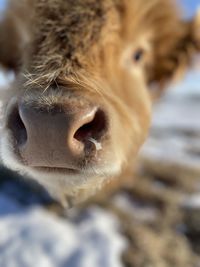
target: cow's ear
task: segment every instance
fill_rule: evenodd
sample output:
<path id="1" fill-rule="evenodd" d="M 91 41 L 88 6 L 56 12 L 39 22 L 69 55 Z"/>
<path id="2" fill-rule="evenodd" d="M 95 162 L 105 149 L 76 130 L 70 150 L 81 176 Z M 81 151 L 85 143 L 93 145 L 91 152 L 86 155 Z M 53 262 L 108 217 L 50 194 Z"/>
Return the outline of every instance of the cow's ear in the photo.
<path id="1" fill-rule="evenodd" d="M 177 19 L 174 24 L 173 28 L 167 30 L 168 34 L 164 35 L 158 33 L 157 38 L 154 45 L 154 59 L 150 73 L 150 83 L 156 88 L 158 92 L 162 92 L 168 83 L 175 80 L 180 79 L 188 68 L 191 67 L 197 56 L 200 51 L 200 11 L 199 9 L 196 15 L 191 21 L 181 21 Z M 164 27 L 168 27 L 165 24 Z"/>
<path id="2" fill-rule="evenodd" d="M 24 53 L 29 42 L 30 37 L 27 29 L 28 25 L 27 14 L 26 6 L 24 1 L 7 0 L 7 4 L 5 6 L 4 10 L 1 10 L 0 15 L 0 64 L 4 69 L 11 70 L 17 72 L 19 71 L 23 61 Z"/>

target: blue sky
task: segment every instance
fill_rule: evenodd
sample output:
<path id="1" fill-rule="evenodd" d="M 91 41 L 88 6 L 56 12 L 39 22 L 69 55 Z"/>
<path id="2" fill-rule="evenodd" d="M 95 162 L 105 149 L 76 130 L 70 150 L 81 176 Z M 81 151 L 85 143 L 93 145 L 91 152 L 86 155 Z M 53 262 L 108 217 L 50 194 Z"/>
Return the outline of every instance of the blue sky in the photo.
<path id="1" fill-rule="evenodd" d="M 0 11 L 3 11 L 5 8 L 7 4 L 7 1 L 5 0 L 0 0 Z"/>
<path id="2" fill-rule="evenodd" d="M 185 9 L 187 12 L 187 16 L 189 16 L 189 17 L 195 14 L 195 9 L 196 11 L 197 7 L 200 7 L 200 0 L 179 0 L 183 5 Z"/>

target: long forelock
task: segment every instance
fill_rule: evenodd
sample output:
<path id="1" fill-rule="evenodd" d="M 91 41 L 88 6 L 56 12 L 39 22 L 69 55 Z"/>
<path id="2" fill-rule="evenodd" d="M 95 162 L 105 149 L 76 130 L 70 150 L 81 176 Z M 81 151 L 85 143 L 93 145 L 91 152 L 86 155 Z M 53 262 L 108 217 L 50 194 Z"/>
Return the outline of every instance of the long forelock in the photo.
<path id="1" fill-rule="evenodd" d="M 153 29 L 156 33 L 156 38 L 155 42 L 162 42 L 166 40 L 166 36 L 173 36 L 172 28 L 175 36 L 178 30 L 173 27 L 177 15 L 173 5 L 172 0 L 152 0 L 148 1 L 144 0 L 104 0 L 100 1 L 94 0 L 35 0 L 33 10 L 33 35 L 32 52 L 30 58 L 30 64 L 32 66 L 28 68 L 28 72 L 24 72 L 27 79 L 26 85 L 39 85 L 47 87 L 60 76 L 69 76 L 79 70 L 85 68 L 88 62 L 88 58 L 91 53 L 92 47 L 101 41 L 103 29 L 107 28 L 108 18 L 112 12 L 118 10 L 121 17 L 128 13 L 130 14 L 129 23 L 140 30 L 143 27 Z M 169 41 L 175 38 L 168 38 Z"/>
<path id="2" fill-rule="evenodd" d="M 84 58 L 93 45 L 98 43 L 103 28 L 106 23 L 109 4 L 105 1 L 87 0 L 75 0 L 77 1 L 69 0 L 36 0 L 34 4 L 33 21 L 33 39 L 31 64 L 36 71 L 37 72 L 44 72 L 46 68 L 51 72 L 56 72 L 56 68 L 60 70 L 65 69 L 66 72 L 70 73 L 72 69 L 80 67 L 83 64 Z M 107 2 L 113 2 L 109 0 Z"/>

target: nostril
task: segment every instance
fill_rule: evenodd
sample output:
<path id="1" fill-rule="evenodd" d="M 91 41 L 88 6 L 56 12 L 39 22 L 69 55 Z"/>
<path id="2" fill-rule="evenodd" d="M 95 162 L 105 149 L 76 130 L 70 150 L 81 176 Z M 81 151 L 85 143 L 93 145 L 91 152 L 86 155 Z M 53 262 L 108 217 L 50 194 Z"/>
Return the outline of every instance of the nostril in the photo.
<path id="1" fill-rule="evenodd" d="M 100 139 L 104 136 L 106 132 L 108 127 L 107 118 L 105 112 L 102 110 L 98 109 L 95 114 L 91 121 L 87 123 L 82 125 L 75 133 L 74 135 L 74 139 L 78 140 L 78 141 L 83 143 L 86 141 L 90 138 L 92 138 L 96 140 L 96 141 L 100 141 Z"/>
<path id="2" fill-rule="evenodd" d="M 16 142 L 18 146 L 20 146 L 24 145 L 27 141 L 27 132 L 24 124 L 20 116 L 20 115 L 19 111 L 18 106 L 15 106 L 9 115 L 8 124 L 8 129 L 10 129 Z"/>

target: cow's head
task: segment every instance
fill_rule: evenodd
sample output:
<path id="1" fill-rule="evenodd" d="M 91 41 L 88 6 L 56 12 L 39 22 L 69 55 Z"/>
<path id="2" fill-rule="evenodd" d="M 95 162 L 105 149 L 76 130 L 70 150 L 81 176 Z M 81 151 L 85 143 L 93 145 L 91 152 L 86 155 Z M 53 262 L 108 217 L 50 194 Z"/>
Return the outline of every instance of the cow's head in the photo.
<path id="1" fill-rule="evenodd" d="M 170 0 L 124 0 L 120 1 L 114 0 L 99 1 L 95 0 L 35 0 L 30 12 L 31 16 L 29 26 L 32 37 L 26 50 L 24 63 L 20 70 L 21 75 L 17 74 L 17 84 L 5 102 L 4 127 L 1 140 L 1 154 L 4 164 L 14 170 L 18 171 L 35 179 L 47 187 L 50 192 L 60 199 L 80 200 L 95 192 L 104 182 L 113 177 L 119 175 L 124 167 L 132 163 L 147 134 L 150 122 L 151 106 L 150 88 L 161 88 L 174 74 L 177 69 L 188 64 L 192 54 L 198 47 L 195 29 L 195 23 L 186 23 L 182 22 Z M 12 27 L 12 23 L 13 17 L 9 17 Z M 15 71 L 19 72 L 19 64 Z"/>

